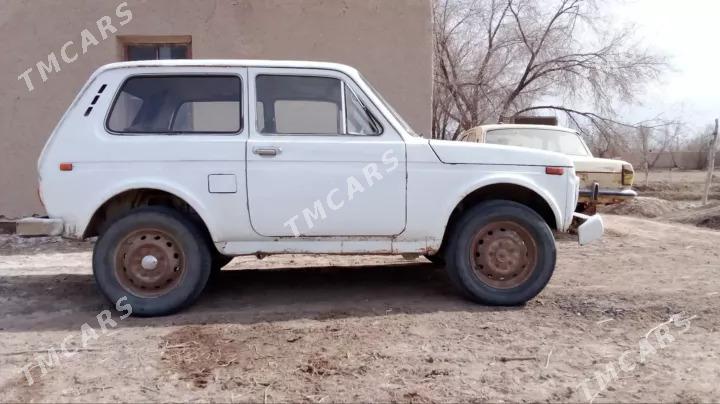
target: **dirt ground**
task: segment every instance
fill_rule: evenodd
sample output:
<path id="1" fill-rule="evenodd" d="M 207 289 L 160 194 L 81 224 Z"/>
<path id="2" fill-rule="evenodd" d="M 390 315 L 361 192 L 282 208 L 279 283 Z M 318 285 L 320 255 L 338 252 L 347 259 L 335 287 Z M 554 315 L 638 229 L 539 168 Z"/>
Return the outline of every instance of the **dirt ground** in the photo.
<path id="1" fill-rule="evenodd" d="M 153 401 L 292 402 L 378 401 L 387 402 L 548 401 L 717 402 L 720 398 L 720 275 L 720 231 L 667 220 L 605 214 L 606 236 L 596 244 L 579 248 L 573 236 L 559 236 L 557 270 L 546 290 L 522 308 L 481 307 L 457 297 L 441 270 L 421 258 L 409 262 L 400 257 L 326 256 L 275 256 L 260 260 L 238 257 L 192 308 L 178 315 L 154 319 L 122 318 L 123 311 L 110 313 L 115 324 L 100 328 L 97 316 L 110 307 L 97 293 L 91 276 L 89 244 L 47 239 L 34 243 L 9 237 L 0 238 L 0 401 L 65 402 Z M 49 347 L 58 353 L 57 360 L 38 366 L 39 360 L 49 361 Z M 686 204 L 671 213 L 690 213 L 695 206 Z M 29 369 L 32 386 L 21 368 Z"/>

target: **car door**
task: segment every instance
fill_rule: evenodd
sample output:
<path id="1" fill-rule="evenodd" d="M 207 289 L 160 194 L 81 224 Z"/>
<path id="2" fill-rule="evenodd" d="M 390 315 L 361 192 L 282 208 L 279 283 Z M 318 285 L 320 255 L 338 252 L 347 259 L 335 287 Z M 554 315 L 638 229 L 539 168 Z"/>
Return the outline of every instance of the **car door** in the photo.
<path id="1" fill-rule="evenodd" d="M 92 94 L 93 109 L 83 125 L 93 123 L 95 133 L 101 133 L 102 147 L 91 147 L 92 152 L 78 149 L 76 157 L 70 157 L 73 161 L 87 165 L 86 175 L 93 176 L 95 193 L 103 199 L 130 188 L 148 188 L 161 190 L 184 199 L 202 213 L 214 241 L 229 241 L 244 240 L 253 235 L 247 214 L 245 156 L 248 127 L 248 108 L 247 71 L 245 67 L 190 66 L 166 68 L 144 67 L 111 70 L 100 79 L 96 87 L 107 88 L 102 94 Z M 98 115 L 108 108 L 105 119 Z M 92 200 L 87 203 L 93 205 L 104 202 Z"/>
<path id="2" fill-rule="evenodd" d="M 253 68 L 249 70 L 250 106 L 250 130 L 246 150 L 248 206 L 252 227 L 259 234 L 265 236 L 391 236 L 399 234 L 405 229 L 406 209 L 406 178 L 405 145 L 401 137 L 384 119 L 352 80 L 340 72 L 328 70 L 276 68 Z"/>

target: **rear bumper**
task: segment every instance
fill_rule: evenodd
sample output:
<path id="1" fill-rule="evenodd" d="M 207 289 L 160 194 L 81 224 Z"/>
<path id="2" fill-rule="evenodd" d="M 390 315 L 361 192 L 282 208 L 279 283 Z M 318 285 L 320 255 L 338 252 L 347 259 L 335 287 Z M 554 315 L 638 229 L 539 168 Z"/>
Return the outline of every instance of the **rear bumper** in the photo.
<path id="1" fill-rule="evenodd" d="M 52 218 L 41 218 L 32 217 L 19 220 L 16 224 L 16 234 L 22 236 L 59 236 L 63 234 L 64 226 L 62 219 Z"/>
<path id="2" fill-rule="evenodd" d="M 591 216 L 579 213 L 574 213 L 573 216 L 582 223 L 577 228 L 578 236 L 578 241 L 580 245 L 585 245 L 601 238 L 602 238 L 604 231 L 604 225 L 601 216 L 597 214 Z"/>

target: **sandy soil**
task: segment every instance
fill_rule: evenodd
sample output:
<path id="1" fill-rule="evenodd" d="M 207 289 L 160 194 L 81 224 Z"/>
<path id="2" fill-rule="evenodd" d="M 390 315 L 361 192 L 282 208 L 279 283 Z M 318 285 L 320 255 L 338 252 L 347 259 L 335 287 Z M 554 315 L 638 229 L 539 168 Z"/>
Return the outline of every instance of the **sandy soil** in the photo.
<path id="1" fill-rule="evenodd" d="M 399 402 L 518 401 L 712 401 L 720 400 L 720 322 L 719 231 L 624 216 L 606 216 L 607 236 L 596 245 L 580 247 L 567 235 L 558 240 L 559 258 L 555 276 L 542 294 L 522 308 L 488 308 L 464 301 L 455 294 L 441 270 L 421 258 L 408 262 L 399 257 L 358 257 L 275 256 L 261 261 L 238 257 L 194 307 L 178 315 L 156 319 L 120 318 L 121 313 L 111 312 L 116 325 L 102 332 L 96 316 L 109 307 L 96 292 L 90 272 L 89 245 L 47 241 L 39 246 L 20 246 L 7 238 L 0 241 L 0 401 L 72 402 L 119 401 L 237 401 L 272 402 L 395 401 Z M 39 357 L 48 360 L 48 347 L 60 353 L 53 366 L 37 367 Z M 20 369 L 31 366 L 32 386 Z M 71 358 L 62 351 L 80 348 Z"/>

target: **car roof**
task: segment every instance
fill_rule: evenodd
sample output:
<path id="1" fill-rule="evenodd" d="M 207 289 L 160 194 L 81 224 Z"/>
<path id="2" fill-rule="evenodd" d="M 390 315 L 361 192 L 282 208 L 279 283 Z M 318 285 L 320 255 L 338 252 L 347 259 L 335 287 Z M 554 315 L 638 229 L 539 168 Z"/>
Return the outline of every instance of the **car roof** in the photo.
<path id="1" fill-rule="evenodd" d="M 499 129 L 529 129 L 552 130 L 573 133 L 577 133 L 577 131 L 573 129 L 564 127 L 549 125 L 518 124 L 492 124 L 490 125 L 481 125 L 480 127 L 483 131 L 487 131 Z"/>
<path id="2" fill-rule="evenodd" d="M 168 59 L 166 60 L 153 60 L 110 63 L 100 67 L 96 72 L 96 74 L 106 71 L 127 68 L 141 68 L 154 67 L 161 68 L 184 67 L 263 67 L 286 68 L 304 68 L 334 70 L 342 72 L 352 76 L 359 74 L 357 70 L 350 66 L 338 63 L 313 61 L 271 60 L 219 59 Z"/>

